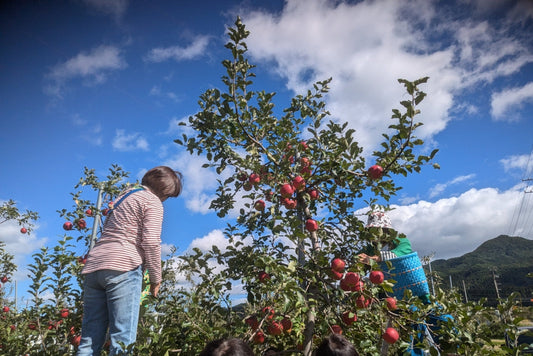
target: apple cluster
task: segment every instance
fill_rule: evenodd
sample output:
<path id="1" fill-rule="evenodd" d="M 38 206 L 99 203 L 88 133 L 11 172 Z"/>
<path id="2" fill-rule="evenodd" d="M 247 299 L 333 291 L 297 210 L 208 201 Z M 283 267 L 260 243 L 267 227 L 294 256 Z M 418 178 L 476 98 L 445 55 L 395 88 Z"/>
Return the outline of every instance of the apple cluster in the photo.
<path id="1" fill-rule="evenodd" d="M 260 313 L 249 316 L 245 319 L 245 323 L 251 328 L 254 333 L 253 339 L 254 343 L 261 344 L 265 342 L 267 335 L 275 336 L 279 336 L 283 334 L 288 334 L 292 332 L 293 324 L 289 316 L 277 317 L 275 311 L 272 307 L 267 306 L 262 309 Z"/>
<path id="2" fill-rule="evenodd" d="M 369 307 L 374 299 L 367 299 L 363 293 L 365 286 L 364 282 L 358 273 L 351 271 L 345 272 L 346 262 L 342 259 L 337 257 L 332 259 L 330 266 L 330 275 L 332 279 L 339 281 L 339 288 L 348 293 L 356 292 L 360 294 L 355 299 L 357 309 L 364 309 Z M 341 320 L 347 327 L 357 321 L 357 312 L 353 310 L 346 310 L 341 315 Z M 378 270 L 374 270 L 369 273 L 369 281 L 375 285 L 380 285 L 385 281 L 383 272 Z M 383 339 L 389 343 L 393 343 L 400 337 L 394 328 L 388 328 L 382 335 Z M 393 297 L 386 297 L 384 300 L 387 309 L 391 311 L 396 310 L 396 299 Z M 332 332 L 342 334 L 342 327 L 338 325 L 331 325 Z"/>

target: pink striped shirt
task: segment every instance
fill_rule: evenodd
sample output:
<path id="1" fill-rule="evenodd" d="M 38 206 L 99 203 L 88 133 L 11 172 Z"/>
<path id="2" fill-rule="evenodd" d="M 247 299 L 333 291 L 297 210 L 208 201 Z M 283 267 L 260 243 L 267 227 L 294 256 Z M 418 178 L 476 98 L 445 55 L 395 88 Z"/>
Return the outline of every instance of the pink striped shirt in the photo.
<path id="1" fill-rule="evenodd" d="M 142 264 L 144 269 L 148 269 L 151 283 L 160 283 L 162 279 L 161 274 L 161 232 L 163 217 L 163 205 L 158 197 L 145 187 L 145 190 L 136 191 L 124 199 L 105 220 L 102 234 L 88 255 L 86 263 L 81 273 L 85 274 L 104 269 L 120 271 L 130 271 Z M 117 202 L 125 192 L 117 198 Z"/>

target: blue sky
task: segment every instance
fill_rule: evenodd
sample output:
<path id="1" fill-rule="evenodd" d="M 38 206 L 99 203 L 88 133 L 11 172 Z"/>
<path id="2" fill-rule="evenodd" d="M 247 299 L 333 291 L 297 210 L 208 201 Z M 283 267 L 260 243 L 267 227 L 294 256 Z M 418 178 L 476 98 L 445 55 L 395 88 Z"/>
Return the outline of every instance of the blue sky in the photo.
<path id="1" fill-rule="evenodd" d="M 391 202 L 397 207 L 391 214 L 393 225 L 409 236 L 420 255 L 435 253 L 435 258 L 448 258 L 468 253 L 487 240 L 506 233 L 533 239 L 533 193 L 533 183 L 522 180 L 532 178 L 533 114 L 533 6 L 531 1 L 480 0 L 428 1 L 377 0 L 373 1 L 279 0 L 183 1 L 74 0 L 49 2 L 21 1 L 3 2 L 0 8 L 0 149 L 3 155 L 0 177 L 0 201 L 14 199 L 20 209 L 37 211 L 41 217 L 34 232 L 29 236 L 20 234 L 18 226 L 8 223 L 0 224 L 0 237 L 20 265 L 16 277 L 24 285 L 26 265 L 41 246 L 52 245 L 65 234 L 57 210 L 72 207 L 71 193 L 86 167 L 93 168 L 103 178 L 112 164 L 118 164 L 138 179 L 150 167 L 165 164 L 183 172 L 186 181 L 182 197 L 167 201 L 162 238 L 166 248 L 175 244 L 181 253 L 192 246 L 207 248 L 213 244 L 224 245 L 222 231 L 227 223 L 208 210 L 209 199 L 214 196 L 216 173 L 201 168 L 203 158 L 193 157 L 172 141 L 181 135 L 177 123 L 198 111 L 198 98 L 206 89 L 221 86 L 227 29 L 239 14 L 252 34 L 247 42 L 251 61 L 258 66 L 254 89 L 278 92 L 274 100 L 280 110 L 295 95 L 307 90 L 314 81 L 333 77 L 327 101 L 333 120 L 348 121 L 368 156 L 376 148 L 390 120 L 391 112 L 405 97 L 397 78 L 412 80 L 429 75 L 429 82 L 422 88 L 428 95 L 417 118 L 425 124 L 417 134 L 427 141 L 427 149 L 440 148 L 435 160 L 441 167 L 440 171 L 427 167 L 423 172 L 398 181 L 404 188 Z"/>

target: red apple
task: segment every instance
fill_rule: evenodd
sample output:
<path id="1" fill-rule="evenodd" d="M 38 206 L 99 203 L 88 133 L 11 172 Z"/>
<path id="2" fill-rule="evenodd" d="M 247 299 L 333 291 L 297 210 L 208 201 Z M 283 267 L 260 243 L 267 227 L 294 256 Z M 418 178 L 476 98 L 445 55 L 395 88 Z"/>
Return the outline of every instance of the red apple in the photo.
<path id="1" fill-rule="evenodd" d="M 304 178 L 300 176 L 297 176 L 293 179 L 292 184 L 295 190 L 300 191 L 302 191 L 305 187 L 305 180 Z"/>
<path id="2" fill-rule="evenodd" d="M 342 280 L 343 276 L 343 273 L 341 272 L 336 271 L 332 269 L 330 271 L 330 276 L 335 280 Z"/>
<path id="3" fill-rule="evenodd" d="M 67 318 L 69 314 L 69 310 L 66 308 L 64 308 L 60 310 L 60 316 L 63 318 Z"/>
<path id="4" fill-rule="evenodd" d="M 330 329 L 331 331 L 332 332 L 338 334 L 342 334 L 343 331 L 341 327 L 340 326 L 335 324 L 336 325 L 331 325 Z"/>
<path id="5" fill-rule="evenodd" d="M 76 221 L 77 227 L 80 229 L 85 229 L 86 227 L 86 221 L 84 219 L 80 219 Z"/>
<path id="6" fill-rule="evenodd" d="M 385 299 L 387 307 L 390 310 L 397 310 L 396 299 L 392 297 L 388 297 Z"/>
<path id="7" fill-rule="evenodd" d="M 299 143 L 301 147 L 303 150 L 307 150 L 309 148 L 307 143 L 306 141 L 302 141 Z"/>
<path id="8" fill-rule="evenodd" d="M 305 228 L 310 232 L 313 232 L 318 230 L 318 225 L 317 221 L 316 221 L 312 219 L 308 219 L 305 224 Z"/>
<path id="9" fill-rule="evenodd" d="M 266 283 L 266 281 L 270 279 L 270 275 L 264 271 L 260 271 L 258 274 L 258 278 L 261 283 Z"/>
<path id="10" fill-rule="evenodd" d="M 16 329 L 16 326 L 14 325 L 10 325 L 10 329 L 13 331 L 17 330 Z"/>
<path id="11" fill-rule="evenodd" d="M 20 230 L 20 231 L 22 234 L 26 234 L 27 233 L 27 229 L 24 227 L 23 226 Z"/>
<path id="12" fill-rule="evenodd" d="M 283 327 L 279 322 L 273 321 L 269 326 L 268 324 L 267 330 L 269 334 L 277 336 L 277 335 L 281 335 L 283 331 Z"/>
<path id="13" fill-rule="evenodd" d="M 265 339 L 265 336 L 263 332 L 261 331 L 257 331 L 253 338 L 254 343 L 259 344 L 260 344 L 264 343 Z"/>
<path id="14" fill-rule="evenodd" d="M 71 341 L 70 341 L 73 346 L 78 347 L 80 345 L 81 339 L 81 335 L 77 335 L 72 337 Z"/>
<path id="15" fill-rule="evenodd" d="M 73 225 L 72 224 L 72 223 L 68 221 L 64 223 L 63 226 L 64 230 L 72 230 Z"/>
<path id="16" fill-rule="evenodd" d="M 272 202 L 272 198 L 274 194 L 273 192 L 269 190 L 269 192 L 268 190 L 265 194 L 265 199 L 270 202 L 271 200 Z"/>
<path id="17" fill-rule="evenodd" d="M 293 324 L 290 318 L 289 317 L 285 317 L 281 320 L 281 324 L 283 328 L 284 332 L 289 333 L 291 332 L 293 325 Z"/>
<path id="18" fill-rule="evenodd" d="M 331 263 L 331 269 L 338 272 L 343 272 L 345 267 L 345 263 L 342 259 L 338 258 L 334 258 Z"/>
<path id="19" fill-rule="evenodd" d="M 248 175 L 244 172 L 241 172 L 237 175 L 237 179 L 242 182 L 246 181 L 248 179 Z"/>
<path id="20" fill-rule="evenodd" d="M 257 200 L 254 205 L 254 208 L 258 211 L 262 211 L 264 210 L 266 205 L 264 201 L 262 200 Z"/>
<path id="21" fill-rule="evenodd" d="M 300 173 L 306 176 L 310 176 L 312 172 L 311 168 L 309 167 L 303 167 L 300 169 Z"/>
<path id="22" fill-rule="evenodd" d="M 399 334 L 397 330 L 391 327 L 388 327 L 385 332 L 382 336 L 382 337 L 387 343 L 392 344 L 396 342 L 399 338 Z"/>
<path id="23" fill-rule="evenodd" d="M 350 286 L 347 282 L 345 278 L 344 278 L 340 280 L 340 284 L 339 285 L 342 290 L 347 292 L 351 292 L 352 290 L 352 286 Z"/>
<path id="24" fill-rule="evenodd" d="M 93 213 L 91 209 L 87 209 L 85 212 L 85 214 L 89 217 L 93 216 Z"/>
<path id="25" fill-rule="evenodd" d="M 368 307 L 370 304 L 370 300 L 367 300 L 363 295 L 359 295 L 356 299 L 356 305 L 357 307 L 362 309 Z"/>
<path id="26" fill-rule="evenodd" d="M 253 186 L 250 182 L 246 182 L 245 184 L 244 182 L 243 188 L 245 191 L 249 191 L 251 190 Z"/>
<path id="27" fill-rule="evenodd" d="M 253 173 L 249 176 L 248 181 L 253 185 L 255 185 L 259 183 L 261 179 L 259 174 L 255 173 Z"/>
<path id="28" fill-rule="evenodd" d="M 383 168 L 379 165 L 376 164 L 376 165 L 371 166 L 368 170 L 368 174 L 371 179 L 375 180 L 381 178 L 383 174 Z"/>
<path id="29" fill-rule="evenodd" d="M 254 315 L 252 315 L 245 319 L 245 323 L 250 326 L 253 330 L 256 330 L 259 326 L 259 322 L 256 316 Z"/>
<path id="30" fill-rule="evenodd" d="M 315 200 L 318 199 L 319 195 L 319 194 L 318 190 L 314 189 L 313 189 L 309 191 L 309 195 L 311 200 Z"/>
<path id="31" fill-rule="evenodd" d="M 363 291 L 364 287 L 364 282 L 362 280 L 358 281 L 352 288 L 352 291 L 359 291 L 357 292 Z"/>
<path id="32" fill-rule="evenodd" d="M 61 320 L 57 321 L 49 321 L 48 326 L 48 330 L 57 329 L 58 329 L 62 322 Z"/>
<path id="33" fill-rule="evenodd" d="M 300 163 L 302 167 L 309 167 L 311 163 L 309 159 L 310 158 L 304 157 L 303 157 L 300 159 Z"/>
<path id="34" fill-rule="evenodd" d="M 273 308 L 267 306 L 262 309 L 263 314 L 267 316 L 267 319 L 273 319 L 275 312 Z"/>
<path id="35" fill-rule="evenodd" d="M 370 274 L 369 278 L 371 282 L 378 285 L 384 282 L 384 275 L 382 271 L 372 271 Z"/>
<path id="36" fill-rule="evenodd" d="M 287 198 L 283 198 L 282 203 L 284 205 L 286 209 L 295 209 L 297 205 L 297 201 L 292 199 Z"/>
<path id="37" fill-rule="evenodd" d="M 347 272 L 344 278 L 345 279 L 347 284 L 352 287 L 355 287 L 358 282 L 360 281 L 360 275 L 354 272 Z"/>
<path id="38" fill-rule="evenodd" d="M 103 216 L 107 216 L 109 212 L 110 209 L 107 209 L 107 208 L 103 210 L 102 211 Z"/>
<path id="39" fill-rule="evenodd" d="M 342 320 L 346 325 L 350 325 L 357 320 L 357 316 L 355 312 L 349 311 L 345 311 L 342 315 Z"/>
<path id="40" fill-rule="evenodd" d="M 4 306 L 2 310 L 3 310 L 4 313 L 8 313 L 10 310 L 10 309 L 8 306 Z"/>
<path id="41" fill-rule="evenodd" d="M 8 282 L 8 278 L 9 277 L 6 276 L 2 277 L 0 281 L 5 284 L 6 283 Z"/>
<path id="42" fill-rule="evenodd" d="M 29 323 L 28 326 L 29 329 L 32 330 L 36 330 L 37 326 L 35 323 Z"/>
<path id="43" fill-rule="evenodd" d="M 283 184 L 280 189 L 280 193 L 282 197 L 287 198 L 291 197 L 294 193 L 294 187 L 290 184 Z"/>

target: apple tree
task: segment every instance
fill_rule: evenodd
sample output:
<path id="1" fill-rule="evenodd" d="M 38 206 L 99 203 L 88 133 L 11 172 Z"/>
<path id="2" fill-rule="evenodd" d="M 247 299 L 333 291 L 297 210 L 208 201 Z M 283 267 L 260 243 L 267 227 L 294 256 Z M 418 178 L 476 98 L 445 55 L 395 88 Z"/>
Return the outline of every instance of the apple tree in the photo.
<path id="1" fill-rule="evenodd" d="M 372 161 L 369 165 L 357 140 L 357 132 L 346 124 L 330 119 L 324 99 L 331 79 L 318 82 L 307 92 L 292 99 L 289 107 L 279 111 L 272 102 L 276 94 L 253 90 L 254 67 L 246 57 L 247 47 L 245 41 L 249 33 L 241 21 L 237 20 L 234 28 L 229 29 L 230 40 L 225 46 L 231 53 L 231 59 L 223 61 L 226 72 L 222 79 L 224 90 L 213 88 L 202 94 L 199 101 L 200 110 L 185 123 L 191 133 L 175 140 L 192 154 L 204 155 L 208 162 L 204 167 L 216 170 L 220 177 L 215 199 L 210 204 L 221 218 L 239 214 L 225 231 L 229 246 L 223 250 L 216 246 L 204 255 L 197 249 L 192 255 L 183 257 L 184 268 L 197 288 L 229 305 L 231 290 L 234 284 L 242 283 L 247 302 L 241 321 L 249 326 L 246 334 L 249 340 L 286 350 L 300 351 L 305 355 L 310 355 L 317 341 L 331 332 L 342 332 L 368 353 L 379 352 L 380 334 L 391 317 L 399 323 L 396 327 L 402 331 L 402 340 L 409 340 L 408 318 L 394 317 L 379 294 L 390 290 L 391 282 L 372 283 L 363 279 L 369 268 L 358 262 L 357 253 L 365 244 L 389 239 L 381 229 L 365 229 L 364 222 L 353 213 L 362 207 L 386 203 L 400 188 L 393 180 L 394 176 L 419 172 L 424 165 L 430 164 L 437 150 L 427 155 L 421 154 L 423 141 L 415 136 L 416 129 L 422 124 L 415 119 L 420 112 L 417 107 L 426 95 L 420 88 L 429 78 L 422 78 L 414 81 L 398 80 L 407 92 L 408 100 L 401 101 L 402 108 L 392 110 L 392 121 L 378 151 L 371 153 Z M 329 263 L 335 258 L 342 260 L 346 267 L 335 271 Z M 238 329 L 223 325 L 219 329 L 238 333 Z M 216 261 L 218 273 L 209 261 Z"/>

